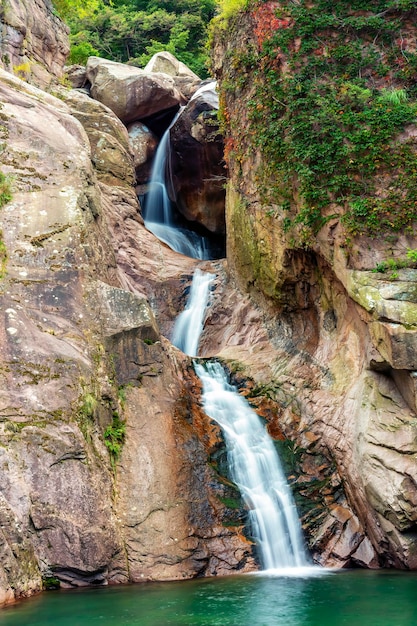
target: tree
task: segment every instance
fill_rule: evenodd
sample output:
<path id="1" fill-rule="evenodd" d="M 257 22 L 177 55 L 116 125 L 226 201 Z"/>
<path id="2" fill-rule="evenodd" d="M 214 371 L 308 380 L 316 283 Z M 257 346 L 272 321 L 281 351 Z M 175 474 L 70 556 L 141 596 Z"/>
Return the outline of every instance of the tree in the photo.
<path id="1" fill-rule="evenodd" d="M 103 56 L 112 60 L 144 66 L 155 52 L 168 50 L 203 78 L 207 76 L 205 45 L 208 21 L 214 16 L 217 0 L 111 0 L 54 0 L 55 8 L 67 22 L 71 30 L 71 47 L 70 62 L 85 62 L 91 54 Z"/>

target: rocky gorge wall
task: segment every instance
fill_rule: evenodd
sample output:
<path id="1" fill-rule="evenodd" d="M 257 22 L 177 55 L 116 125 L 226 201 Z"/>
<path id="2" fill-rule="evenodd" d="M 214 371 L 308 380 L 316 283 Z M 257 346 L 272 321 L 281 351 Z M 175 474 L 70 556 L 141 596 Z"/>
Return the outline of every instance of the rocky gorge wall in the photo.
<path id="1" fill-rule="evenodd" d="M 296 23 L 288 3 L 260 2 L 215 27 L 213 38 L 213 68 L 219 83 L 229 175 L 226 212 L 227 254 L 230 279 L 262 309 L 267 331 L 262 340 L 254 334 L 249 349 L 243 350 L 236 336 L 226 345 L 215 344 L 216 332 L 202 344 L 228 358 L 257 382 L 249 395 L 266 396 L 278 403 L 277 415 L 268 417 L 273 431 L 293 441 L 292 481 L 303 516 L 303 523 L 311 550 L 321 564 L 416 568 L 415 524 L 417 495 L 415 478 L 416 440 L 416 268 L 396 266 L 395 261 L 417 247 L 414 225 L 384 237 L 381 217 L 381 237 L 347 233 L 341 205 L 331 201 L 320 223 L 315 212 L 303 205 L 302 169 L 299 160 L 273 169 L 265 137 L 281 115 L 285 120 L 290 105 L 272 94 L 268 100 L 258 101 L 260 84 L 267 94 L 268 81 L 284 94 L 283 84 L 293 85 L 291 73 L 308 62 L 301 55 L 303 40 L 287 33 Z M 326 26 L 318 37 L 314 60 L 322 53 L 331 59 L 331 42 L 337 41 L 336 33 Z M 408 141 L 410 151 L 415 150 L 415 125 L 409 124 L 397 141 Z M 309 13 L 314 14 L 315 2 L 298 8 L 305 30 Z M 415 32 L 411 30 L 412 16 L 405 14 L 410 52 L 414 51 Z M 394 274 L 375 271 L 376 266 L 393 257 Z M 274 35 L 280 32 L 287 48 L 273 47 Z M 379 179 L 376 196 L 385 194 L 382 187 L 393 174 Z M 211 314 L 220 319 L 225 303 L 218 303 L 219 311 Z M 289 124 L 283 141 L 290 142 L 292 129 Z M 317 134 L 321 128 L 316 121 L 311 130 Z M 364 33 L 361 45 L 363 58 L 366 38 Z M 270 190 L 278 190 L 278 198 L 271 197 Z M 328 50 L 320 48 L 324 36 Z M 332 67 L 327 60 L 322 67 Z"/>
<path id="2" fill-rule="evenodd" d="M 218 431 L 200 410 L 195 376 L 188 360 L 164 338 L 183 304 L 183 296 L 197 263 L 170 250 L 144 228 L 135 187 L 135 161 L 127 129 L 111 109 L 83 91 L 69 90 L 53 83 L 54 96 L 1 69 L 1 168 L 3 189 L 10 189 L 11 198 L 6 194 L 0 214 L 2 262 L 0 290 L 2 318 L 0 361 L 1 516 L 0 605 L 34 593 L 49 585 L 71 586 L 185 578 L 256 568 L 250 545 L 240 532 L 240 519 L 231 527 L 223 523 L 226 509 L 219 496 L 228 489 L 207 461 L 218 445 Z M 148 74 L 147 85 L 163 81 L 179 103 L 182 98 L 170 75 Z M 190 77 L 178 77 L 182 85 L 190 84 Z M 144 72 L 132 69 L 142 82 Z"/>
<path id="3" fill-rule="evenodd" d="M 226 470 L 220 431 L 201 410 L 200 387 L 189 359 L 168 342 L 175 318 L 183 308 L 195 267 L 217 274 L 201 343 L 201 355 L 219 357 L 226 363 L 239 390 L 265 419 L 283 457 L 299 509 L 306 538 L 315 561 L 324 565 L 415 568 L 415 412 L 415 269 L 399 268 L 396 280 L 370 270 L 386 256 L 386 243 L 370 238 L 355 238 L 347 250 L 342 224 L 335 218 L 327 222 L 310 245 L 295 245 L 285 230 L 279 207 L 265 198 L 258 167 L 270 172 L 250 133 L 249 107 L 256 83 L 250 72 L 243 81 L 235 55 L 257 43 L 257 17 L 248 11 L 215 39 L 214 61 L 226 123 L 226 153 L 229 171 L 226 212 L 227 260 L 200 262 L 174 253 L 144 228 L 135 187 L 141 172 L 149 170 L 149 151 L 141 162 L 128 130 L 137 123 L 153 151 L 156 138 L 146 125 L 152 117 L 186 104 L 200 82 L 168 56 L 144 71 L 93 57 L 81 72 L 84 88 L 71 90 L 52 84 L 53 95 L 1 70 L 1 172 L 11 177 L 12 199 L 0 209 L 5 268 L 0 283 L 2 322 L 0 345 L 0 448 L 2 480 L 0 486 L 0 604 L 37 591 L 52 578 L 67 586 L 189 578 L 257 569 L 252 543 L 244 536 L 245 517 Z M 218 134 L 207 106 L 193 106 L 192 139 L 202 145 Z M 394 249 L 417 247 L 413 234 L 397 238 Z M 221 233 L 225 226 L 216 201 L 216 220 L 206 226 Z M 216 163 L 215 187 L 225 171 L 222 163 Z M 202 196 L 193 216 L 209 209 Z M 62 71 L 62 65 L 48 73 L 46 84 Z M 239 139 L 240 150 L 230 150 Z"/>
<path id="4" fill-rule="evenodd" d="M 51 0 L 3 0 L 0 4 L 0 66 L 24 79 L 29 80 L 38 86 L 43 87 L 50 84 L 53 78 L 60 78 L 63 73 L 63 67 L 69 53 L 69 29 L 59 18 L 54 10 Z"/>

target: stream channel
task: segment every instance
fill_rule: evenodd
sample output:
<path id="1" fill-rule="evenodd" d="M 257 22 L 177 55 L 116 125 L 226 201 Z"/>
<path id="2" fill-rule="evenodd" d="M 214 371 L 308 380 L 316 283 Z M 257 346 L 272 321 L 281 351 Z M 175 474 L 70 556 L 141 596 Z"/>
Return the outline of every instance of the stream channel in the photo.
<path id="1" fill-rule="evenodd" d="M 412 626 L 417 624 L 417 572 L 349 570 L 335 571 L 312 566 L 304 549 L 297 512 L 273 444 L 262 422 L 229 381 L 226 372 L 217 361 L 195 360 L 194 367 L 203 384 L 203 407 L 207 414 L 221 426 L 226 445 L 231 474 L 249 511 L 251 534 L 255 539 L 262 571 L 250 574 L 205 579 L 49 592 L 27 601 L 21 601 L 0 611 L 0 626 L 165 626 L 322 626 L 350 624 L 357 626 Z M 159 145 L 164 152 L 157 153 L 151 190 L 145 202 L 144 218 L 146 227 L 177 252 L 200 259 L 213 259 L 209 241 L 175 223 L 161 173 L 165 168 L 165 152 L 169 147 L 165 136 Z M 196 269 L 185 310 L 179 315 L 172 334 L 172 343 L 192 357 L 196 357 L 214 275 Z"/>

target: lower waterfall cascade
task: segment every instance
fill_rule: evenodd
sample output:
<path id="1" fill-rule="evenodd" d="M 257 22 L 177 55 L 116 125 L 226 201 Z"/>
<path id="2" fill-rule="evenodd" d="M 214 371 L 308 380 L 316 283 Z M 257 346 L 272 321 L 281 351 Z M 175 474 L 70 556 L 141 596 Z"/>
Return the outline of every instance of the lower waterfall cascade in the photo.
<path id="1" fill-rule="evenodd" d="M 290 568 L 305 568 L 310 565 L 305 553 L 297 510 L 272 440 L 260 418 L 251 408 L 246 400 L 239 395 L 236 388 L 228 382 L 227 374 L 221 364 L 214 360 L 203 363 L 194 362 L 195 370 L 203 385 L 203 406 L 207 415 L 219 424 L 224 435 L 231 477 L 238 488 L 248 509 L 251 532 L 258 549 L 262 568 L 266 570 L 280 570 Z M 196 356 L 206 308 L 208 303 L 209 289 L 214 275 L 196 270 L 185 310 L 178 316 L 173 332 L 172 343 L 191 356 Z"/>

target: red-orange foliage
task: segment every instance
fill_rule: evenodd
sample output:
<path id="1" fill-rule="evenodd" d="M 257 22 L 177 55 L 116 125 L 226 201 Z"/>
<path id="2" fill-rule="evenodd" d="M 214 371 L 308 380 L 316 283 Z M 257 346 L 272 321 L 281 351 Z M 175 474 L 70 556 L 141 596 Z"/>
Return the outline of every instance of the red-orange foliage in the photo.
<path id="1" fill-rule="evenodd" d="M 255 33 L 259 49 L 261 49 L 264 41 L 269 39 L 276 30 L 287 28 L 292 24 L 292 19 L 288 17 L 282 18 L 278 18 L 275 13 L 279 6 L 279 2 L 267 2 L 260 5 L 252 12 L 255 20 Z"/>

